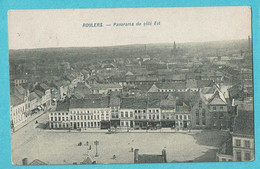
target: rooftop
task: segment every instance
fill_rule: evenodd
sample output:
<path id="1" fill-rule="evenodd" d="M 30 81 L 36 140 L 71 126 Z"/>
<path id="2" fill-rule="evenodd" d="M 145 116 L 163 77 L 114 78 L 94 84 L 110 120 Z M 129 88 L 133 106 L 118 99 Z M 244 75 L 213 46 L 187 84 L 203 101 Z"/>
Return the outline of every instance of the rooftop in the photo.
<path id="1" fill-rule="evenodd" d="M 109 97 L 104 97 L 100 98 L 96 98 L 80 99 L 76 100 L 72 99 L 70 103 L 70 109 L 77 108 L 107 108 L 109 107 L 108 98 Z"/>
<path id="2" fill-rule="evenodd" d="M 57 111 L 69 111 L 70 102 L 69 104 L 68 100 L 67 102 L 57 102 L 56 112 Z"/>
<path id="3" fill-rule="evenodd" d="M 250 137 L 254 136 L 254 115 L 253 111 L 240 111 L 239 110 L 238 115 L 235 119 L 234 127 L 233 132 L 234 135 L 243 135 L 250 136 Z"/>
<path id="4" fill-rule="evenodd" d="M 44 83 L 41 83 L 40 86 L 45 92 L 46 90 L 50 89 L 50 87 Z"/>
<path id="5" fill-rule="evenodd" d="M 22 104 L 24 101 L 16 96 L 15 95 L 11 95 L 10 98 L 10 102 L 12 106 L 14 106 Z"/>
<path id="6" fill-rule="evenodd" d="M 30 101 L 34 100 L 35 99 L 39 99 L 40 98 L 35 92 L 31 92 L 30 95 Z"/>
<path id="7" fill-rule="evenodd" d="M 146 109 L 147 107 L 147 99 L 135 98 L 122 98 L 121 101 L 120 107 L 124 109 Z"/>

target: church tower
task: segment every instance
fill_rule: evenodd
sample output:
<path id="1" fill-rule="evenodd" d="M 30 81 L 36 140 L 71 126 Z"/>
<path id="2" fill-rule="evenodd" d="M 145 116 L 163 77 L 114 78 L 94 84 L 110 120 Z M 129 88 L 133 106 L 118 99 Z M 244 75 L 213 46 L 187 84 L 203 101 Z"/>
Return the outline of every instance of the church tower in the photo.
<path id="1" fill-rule="evenodd" d="M 171 56 L 174 62 L 176 61 L 177 55 L 177 49 L 175 41 L 174 42 L 173 49 L 171 51 Z"/>

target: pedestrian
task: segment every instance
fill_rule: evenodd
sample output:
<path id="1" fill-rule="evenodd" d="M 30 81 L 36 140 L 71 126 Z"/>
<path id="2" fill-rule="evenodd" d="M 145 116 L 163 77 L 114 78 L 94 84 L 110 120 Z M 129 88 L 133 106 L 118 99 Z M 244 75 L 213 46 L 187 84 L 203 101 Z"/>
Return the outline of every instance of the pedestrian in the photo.
<path id="1" fill-rule="evenodd" d="M 91 144 L 89 147 L 89 150 L 91 150 Z"/>
<path id="2" fill-rule="evenodd" d="M 113 155 L 113 159 L 115 160 L 116 159 L 116 155 Z"/>
<path id="3" fill-rule="evenodd" d="M 35 124 L 38 124 L 38 121 L 36 120 Z"/>
<path id="4" fill-rule="evenodd" d="M 87 140 L 86 144 L 88 147 L 89 142 Z"/>

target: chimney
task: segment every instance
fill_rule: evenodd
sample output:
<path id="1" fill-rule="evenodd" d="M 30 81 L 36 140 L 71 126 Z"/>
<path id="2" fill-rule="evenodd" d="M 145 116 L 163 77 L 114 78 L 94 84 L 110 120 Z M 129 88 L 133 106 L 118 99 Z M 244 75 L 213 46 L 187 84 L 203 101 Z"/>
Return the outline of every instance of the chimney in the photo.
<path id="1" fill-rule="evenodd" d="M 135 149 L 134 152 L 134 162 L 139 160 L 138 159 L 139 153 L 138 155 L 139 149 Z"/>
<path id="2" fill-rule="evenodd" d="M 167 162 L 166 157 L 166 149 L 163 149 L 162 152 L 162 157 L 164 162 L 166 163 Z"/>
<path id="3" fill-rule="evenodd" d="M 28 158 L 23 158 L 22 161 L 22 165 L 28 165 Z"/>

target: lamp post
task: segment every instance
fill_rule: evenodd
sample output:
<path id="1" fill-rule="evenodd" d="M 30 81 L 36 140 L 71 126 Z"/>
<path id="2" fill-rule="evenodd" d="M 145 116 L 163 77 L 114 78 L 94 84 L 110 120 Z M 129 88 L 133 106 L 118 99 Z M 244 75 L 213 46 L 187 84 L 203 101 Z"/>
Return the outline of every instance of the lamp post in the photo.
<path id="1" fill-rule="evenodd" d="M 97 146 L 99 145 L 99 141 L 95 140 L 97 141 L 94 141 L 94 145 L 96 146 L 96 153 L 95 157 L 98 157 L 98 153 Z"/>

